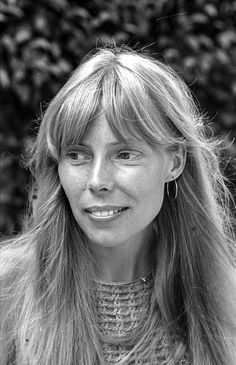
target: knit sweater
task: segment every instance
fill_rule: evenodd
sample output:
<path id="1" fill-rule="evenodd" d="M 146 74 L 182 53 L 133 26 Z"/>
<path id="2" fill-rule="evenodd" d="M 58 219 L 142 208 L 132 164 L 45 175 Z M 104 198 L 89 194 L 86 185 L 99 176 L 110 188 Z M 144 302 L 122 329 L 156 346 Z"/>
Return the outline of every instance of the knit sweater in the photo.
<path id="1" fill-rule="evenodd" d="M 102 345 L 104 360 L 106 365 L 110 365 L 119 364 L 120 360 L 124 360 L 123 364 L 128 365 L 170 365 L 170 355 L 169 344 L 164 334 L 158 337 L 157 332 L 153 331 L 151 341 L 149 337 L 143 344 L 143 347 L 146 351 L 145 355 L 140 354 L 140 351 L 136 351 L 126 362 L 126 358 L 132 350 L 135 345 L 134 341 L 130 341 L 134 336 L 138 329 L 144 325 L 149 313 L 154 280 L 152 273 L 149 276 L 129 283 L 106 283 L 97 281 L 97 290 L 96 294 L 97 304 L 98 324 L 100 332 L 102 335 Z M 6 365 L 15 365 L 16 349 L 14 348 Z M 175 364 L 178 365 L 189 365 L 186 355 Z M 155 343 L 155 346 L 149 344 L 150 342 Z"/>
<path id="2" fill-rule="evenodd" d="M 103 336 L 102 347 L 106 364 L 117 364 L 129 354 L 135 344 L 130 345 L 130 341 L 128 339 L 134 337 L 135 332 L 144 325 L 149 313 L 154 280 L 151 273 L 148 277 L 128 283 L 111 283 L 97 282 L 97 306 L 99 329 Z M 170 354 L 168 341 L 164 335 L 157 337 L 157 332 L 153 331 L 152 335 L 153 337 L 150 342 L 150 338 L 145 340 L 143 347 L 146 351 L 145 355 L 141 355 L 139 351 L 135 351 L 129 360 L 125 360 L 123 364 L 144 365 L 165 365 L 169 364 Z M 185 365 L 189 364 L 186 356 L 179 361 L 177 365 Z M 154 342 L 155 346 L 149 344 Z M 157 341 L 155 342 L 156 335 Z"/>

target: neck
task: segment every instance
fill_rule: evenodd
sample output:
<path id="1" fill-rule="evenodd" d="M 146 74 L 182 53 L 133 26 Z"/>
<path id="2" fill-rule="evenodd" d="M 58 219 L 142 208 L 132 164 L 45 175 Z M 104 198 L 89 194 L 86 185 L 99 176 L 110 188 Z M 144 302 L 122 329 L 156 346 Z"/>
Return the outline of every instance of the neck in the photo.
<path id="1" fill-rule="evenodd" d="M 114 247 L 102 247 L 92 243 L 92 248 L 98 267 L 98 279 L 105 282 L 129 282 L 139 278 L 147 276 L 153 269 L 155 257 L 155 241 L 153 238 L 153 231 L 143 240 L 134 240 L 131 242 L 126 242 Z"/>

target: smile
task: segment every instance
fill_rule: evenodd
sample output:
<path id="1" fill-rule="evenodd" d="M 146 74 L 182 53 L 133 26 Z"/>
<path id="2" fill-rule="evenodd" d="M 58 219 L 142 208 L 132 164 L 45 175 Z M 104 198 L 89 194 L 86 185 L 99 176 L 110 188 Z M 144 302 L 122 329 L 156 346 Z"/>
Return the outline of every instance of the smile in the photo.
<path id="1" fill-rule="evenodd" d="M 93 215 L 97 217 L 105 217 L 112 216 L 117 213 L 123 210 L 122 208 L 114 210 L 102 211 L 95 211 L 89 212 Z"/>
<path id="2" fill-rule="evenodd" d="M 86 209 L 85 211 L 89 214 L 91 218 L 100 219 L 107 219 L 115 217 L 119 215 L 120 215 L 120 213 L 128 209 L 128 208 L 124 207 L 126 208 L 107 209 L 97 208 Z"/>

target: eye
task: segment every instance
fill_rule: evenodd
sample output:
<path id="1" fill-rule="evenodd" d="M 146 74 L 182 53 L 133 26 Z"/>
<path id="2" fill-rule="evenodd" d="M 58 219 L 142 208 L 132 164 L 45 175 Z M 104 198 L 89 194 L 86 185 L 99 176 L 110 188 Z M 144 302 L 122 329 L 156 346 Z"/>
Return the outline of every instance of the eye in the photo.
<path id="1" fill-rule="evenodd" d="M 132 161 L 138 158 L 139 156 L 140 158 L 140 153 L 137 151 L 127 150 L 123 150 L 125 151 L 121 151 L 117 154 L 116 158 L 120 160 L 123 160 Z"/>
<path id="2" fill-rule="evenodd" d="M 78 153 L 79 152 L 68 152 L 67 155 L 71 160 L 77 160 L 79 158 Z"/>
<path id="3" fill-rule="evenodd" d="M 81 163 L 89 160 L 90 158 L 90 156 L 84 151 L 77 151 L 71 150 L 73 151 L 68 151 L 66 154 L 67 158 L 69 159 L 71 163 Z"/>
<path id="4" fill-rule="evenodd" d="M 121 159 L 128 160 L 131 158 L 131 153 L 127 151 L 122 151 L 124 152 L 120 152 L 117 157 Z"/>

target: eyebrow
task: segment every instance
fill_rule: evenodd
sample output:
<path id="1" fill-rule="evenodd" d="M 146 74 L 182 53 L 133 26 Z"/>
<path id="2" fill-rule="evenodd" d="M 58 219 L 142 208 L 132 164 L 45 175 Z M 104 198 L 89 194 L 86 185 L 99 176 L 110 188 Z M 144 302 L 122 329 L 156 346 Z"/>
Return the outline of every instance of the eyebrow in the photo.
<path id="1" fill-rule="evenodd" d="M 111 147 L 121 146 L 132 145 L 136 144 L 141 141 L 137 139 L 126 139 L 128 140 L 120 141 L 119 141 L 108 143 L 108 146 Z M 89 147 L 89 145 L 80 142 L 79 145 L 81 145 L 83 147 Z"/>

